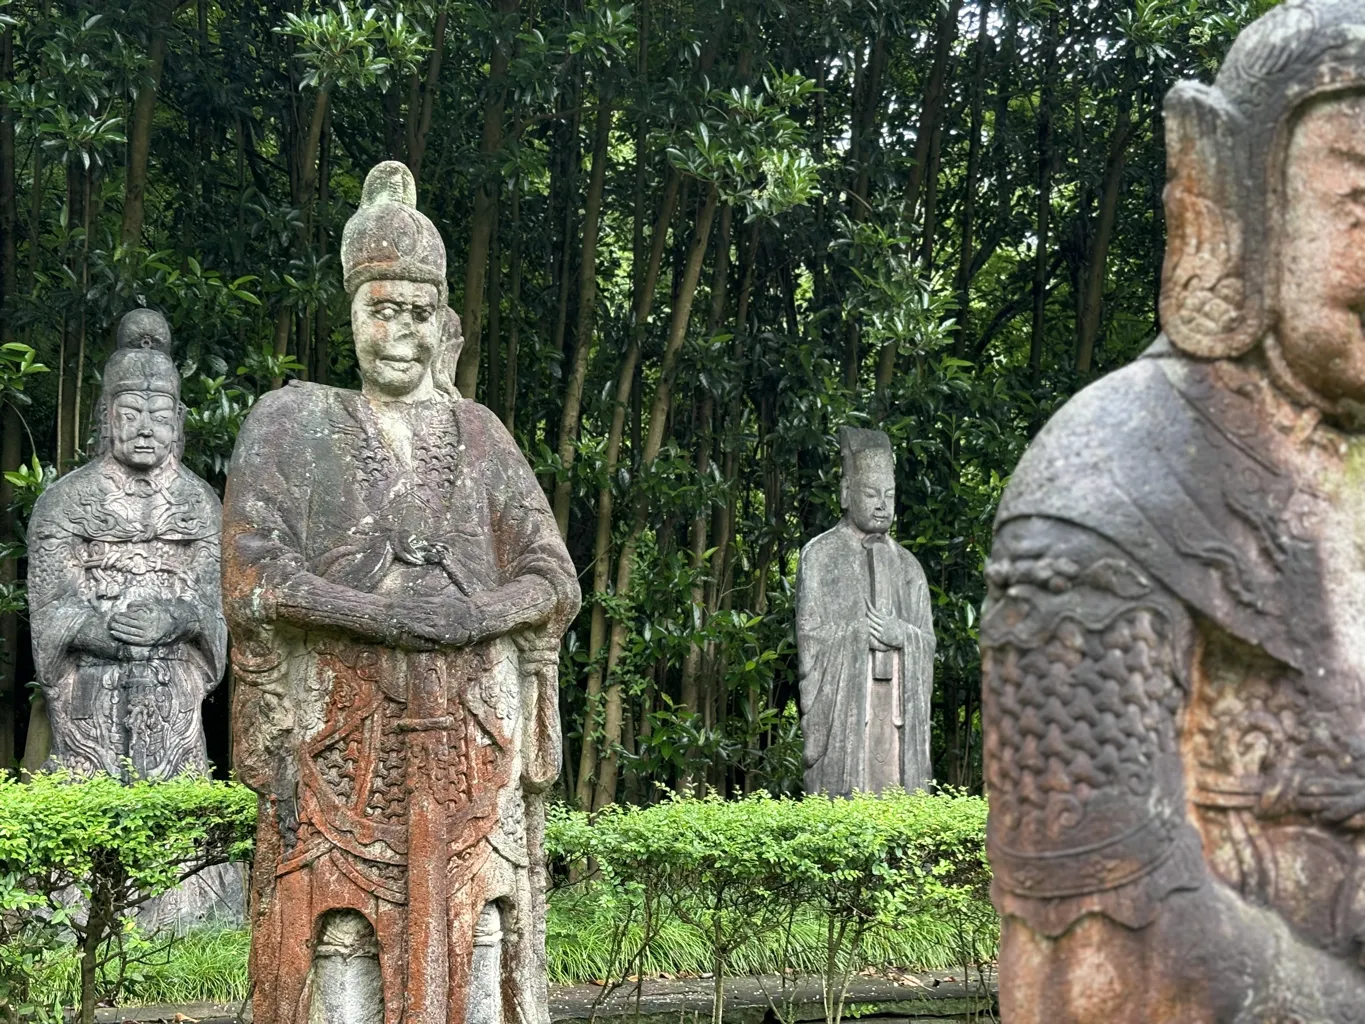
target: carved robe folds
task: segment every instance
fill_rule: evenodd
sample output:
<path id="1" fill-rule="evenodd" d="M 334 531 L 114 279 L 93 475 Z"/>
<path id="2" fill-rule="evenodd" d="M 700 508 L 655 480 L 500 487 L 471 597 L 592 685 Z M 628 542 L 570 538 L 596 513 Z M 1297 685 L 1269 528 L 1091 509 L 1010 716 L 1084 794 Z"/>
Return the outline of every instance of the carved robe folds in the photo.
<path id="1" fill-rule="evenodd" d="M 385 437 L 367 400 L 359 393 L 297 383 L 263 398 L 244 427 L 235 453 L 226 502 L 225 590 L 235 638 L 237 770 L 263 798 L 253 892 L 255 1019 L 262 1024 L 304 1024 L 319 920 L 334 910 L 358 911 L 374 926 L 386 1022 L 463 1020 L 471 1000 L 496 999 L 507 1021 L 547 1021 L 543 957 L 542 790 L 558 775 L 560 752 L 557 692 L 558 638 L 579 605 L 577 580 L 535 479 L 501 424 L 482 405 L 443 398 L 410 406 L 411 452 Z M 458 584 L 491 623 L 503 617 L 539 618 L 543 625 L 458 648 L 426 651 L 400 640 L 367 642 L 315 622 L 322 606 L 333 623 L 345 618 L 348 595 L 431 595 Z M 478 943 L 501 941 L 501 982 L 480 993 Z"/>
<path id="2" fill-rule="evenodd" d="M 36 667 L 47 701 L 53 733 L 52 761 L 78 771 L 123 775 L 128 764 L 138 777 L 166 778 L 188 769 L 207 770 L 200 704 L 221 678 L 226 656 L 227 628 L 219 610 L 219 505 L 209 486 L 173 460 L 145 475 L 132 473 L 108 453 L 56 481 L 37 501 L 28 534 L 30 553 L 29 592 Z M 175 643 L 143 647 L 113 641 L 106 625 L 111 616 L 143 602 L 167 607 L 185 632 Z"/>

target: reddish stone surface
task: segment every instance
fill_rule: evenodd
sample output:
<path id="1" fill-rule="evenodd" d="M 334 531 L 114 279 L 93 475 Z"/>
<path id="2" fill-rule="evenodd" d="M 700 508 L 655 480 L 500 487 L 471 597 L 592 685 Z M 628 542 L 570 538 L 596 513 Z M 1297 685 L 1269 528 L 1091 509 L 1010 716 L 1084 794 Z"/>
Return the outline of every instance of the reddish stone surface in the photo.
<path id="1" fill-rule="evenodd" d="M 234 635 L 236 766 L 241 778 L 261 794 L 262 812 L 253 890 L 253 1006 L 257 1024 L 301 1024 L 319 1016 L 331 1023 L 437 1024 L 548 1021 L 544 958 L 543 792 L 558 774 L 560 751 L 556 680 L 559 638 L 579 606 L 577 579 L 543 495 L 516 445 L 491 412 L 455 394 L 443 369 L 458 356 L 458 321 L 443 306 L 444 252 L 431 224 L 411 207 L 410 180 L 399 164 L 374 170 L 343 250 L 364 392 L 297 384 L 263 397 L 244 424 L 234 456 L 225 504 L 224 593 Z"/>

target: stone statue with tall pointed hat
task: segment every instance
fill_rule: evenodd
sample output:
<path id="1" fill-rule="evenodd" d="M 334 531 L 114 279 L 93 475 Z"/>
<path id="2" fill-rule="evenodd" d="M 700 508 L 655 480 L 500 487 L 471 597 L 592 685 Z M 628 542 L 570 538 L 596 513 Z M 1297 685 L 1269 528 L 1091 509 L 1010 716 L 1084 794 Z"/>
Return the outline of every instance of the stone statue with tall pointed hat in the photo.
<path id="1" fill-rule="evenodd" d="M 921 789 L 930 784 L 930 714 L 935 646 L 930 596 L 924 572 L 915 557 L 888 535 L 895 513 L 895 463 L 889 437 L 881 431 L 844 427 L 839 434 L 842 471 L 840 494 L 844 515 L 834 527 L 811 540 L 801 550 L 796 590 L 800 696 L 806 793 L 846 797 L 855 792 L 880 793 L 888 788 Z"/>
<path id="2" fill-rule="evenodd" d="M 84 773 L 99 771 L 154 779 L 208 767 L 200 706 L 219 681 L 225 666 L 227 634 L 219 587 L 220 503 L 212 489 L 180 463 L 184 410 L 180 402 L 180 375 L 170 357 L 170 329 L 160 313 L 140 308 L 125 315 L 118 330 L 119 346 L 105 364 L 101 396 L 95 407 L 99 433 L 98 453 L 90 462 L 56 481 L 38 500 L 29 528 L 29 591 L 35 664 L 52 728 L 51 763 Z"/>
<path id="3" fill-rule="evenodd" d="M 543 794 L 559 772 L 557 671 L 559 639 L 580 605 L 576 574 L 530 466 L 496 417 L 456 391 L 450 379 L 460 343 L 459 320 L 446 306 L 446 250 L 432 222 L 416 209 L 414 180 L 404 165 L 387 161 L 369 172 L 359 208 L 344 230 L 342 262 L 362 387 L 359 392 L 297 382 L 261 398 L 244 423 L 232 460 L 225 503 L 224 594 L 234 638 L 236 770 L 263 797 L 254 884 L 253 1001 L 256 1024 L 455 1024 L 548 1024 L 544 939 Z"/>

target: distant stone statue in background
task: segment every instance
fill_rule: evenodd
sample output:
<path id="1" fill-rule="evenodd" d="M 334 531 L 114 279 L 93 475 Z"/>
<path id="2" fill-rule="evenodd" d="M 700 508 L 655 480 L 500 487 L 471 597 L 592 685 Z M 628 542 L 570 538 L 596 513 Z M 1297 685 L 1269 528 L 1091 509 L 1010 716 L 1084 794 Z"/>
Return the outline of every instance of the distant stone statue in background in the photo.
<path id="1" fill-rule="evenodd" d="M 806 792 L 843 796 L 858 791 L 878 793 L 889 787 L 922 788 L 930 782 L 929 722 L 935 643 L 928 585 L 917 559 L 887 535 L 895 513 L 894 459 L 886 433 L 846 427 L 839 434 L 843 474 L 839 493 L 844 516 L 836 526 L 807 543 L 801 551 L 797 585 L 797 636 Z"/>
<path id="2" fill-rule="evenodd" d="M 513 439 L 489 409 L 459 396 L 450 379 L 460 346 L 458 319 L 446 306 L 446 253 L 436 227 L 415 208 L 415 184 L 405 165 L 387 161 L 369 172 L 359 208 L 345 228 L 341 252 L 362 391 L 298 383 L 263 396 L 243 424 L 230 469 L 226 498 L 224 588 L 234 639 L 236 766 L 241 778 L 262 796 L 254 881 L 252 966 L 255 1024 L 499 1024 L 549 1024 L 544 941 L 543 795 L 561 766 L 557 673 L 559 640 L 580 604 L 577 577 L 541 489 Z"/>
<path id="3" fill-rule="evenodd" d="M 219 557 L 221 508 L 215 491 L 180 463 L 184 409 L 179 400 L 180 376 L 170 356 L 170 329 L 161 314 L 140 308 L 127 314 L 118 327 L 118 347 L 105 365 L 101 397 L 95 410 L 100 433 L 97 457 L 48 486 L 35 506 L 28 532 L 29 560 L 28 585 L 34 658 L 52 729 L 51 762 L 78 771 L 165 779 L 187 769 L 208 770 L 201 711 L 203 701 L 223 675 L 228 634 L 221 604 Z"/>
<path id="4" fill-rule="evenodd" d="M 1212 87 L 1183 81 L 1166 96 L 1167 242 L 1161 297 L 1162 336 L 1139 360 L 1081 391 L 1038 435 L 1013 475 L 996 520 L 981 631 L 989 851 L 1002 930 L 1000 997 L 1005 1024 L 1365 1022 L 1365 478 L 1361 456 L 1365 416 L 1365 1 L 1288 0 L 1240 33 Z"/>

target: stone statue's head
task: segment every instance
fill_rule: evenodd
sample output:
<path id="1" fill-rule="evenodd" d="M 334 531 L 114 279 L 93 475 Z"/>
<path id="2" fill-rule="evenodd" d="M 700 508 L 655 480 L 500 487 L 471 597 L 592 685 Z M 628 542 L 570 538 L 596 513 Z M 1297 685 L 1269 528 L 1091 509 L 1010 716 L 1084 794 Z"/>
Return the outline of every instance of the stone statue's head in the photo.
<path id="1" fill-rule="evenodd" d="M 432 222 L 416 209 L 416 185 L 411 173 L 403 163 L 389 160 L 374 167 L 365 179 L 360 206 L 344 227 L 341 254 L 345 285 L 352 302 L 351 321 L 360 372 L 367 387 L 395 399 L 413 393 L 430 379 L 437 387 L 454 392 L 448 367 L 451 347 L 457 359 L 461 340 L 459 320 L 447 307 L 446 252 L 441 237 Z"/>
<path id="2" fill-rule="evenodd" d="M 169 354 L 169 328 L 160 314 L 139 309 L 140 319 L 148 324 L 159 321 L 153 336 L 165 339 L 165 347 L 121 347 L 112 354 L 105 366 L 100 404 L 102 422 L 100 452 L 111 452 L 113 457 L 128 467 L 144 471 L 156 468 L 178 454 L 182 437 L 184 409 L 180 402 L 180 375 Z M 130 314 L 120 323 L 119 338 L 121 346 Z"/>
<path id="3" fill-rule="evenodd" d="M 1331 412 L 1349 412 L 1365 400 L 1365 42 L 1365 0 L 1286 0 L 1240 33 L 1212 87 L 1186 80 L 1169 91 L 1165 103 L 1168 180 L 1165 195 L 1168 234 L 1160 306 L 1163 329 L 1176 347 L 1202 359 L 1238 356 L 1262 344 L 1271 369 L 1301 397 Z"/>
<path id="4" fill-rule="evenodd" d="M 894 516 L 895 493 L 894 460 L 889 439 L 884 432 L 843 426 L 839 432 L 842 471 L 840 502 L 847 518 L 863 533 L 887 533 Z"/>

